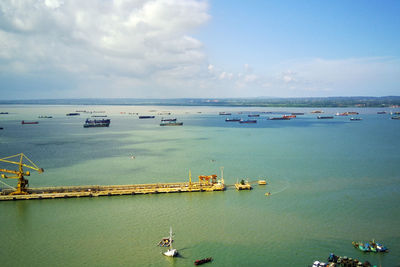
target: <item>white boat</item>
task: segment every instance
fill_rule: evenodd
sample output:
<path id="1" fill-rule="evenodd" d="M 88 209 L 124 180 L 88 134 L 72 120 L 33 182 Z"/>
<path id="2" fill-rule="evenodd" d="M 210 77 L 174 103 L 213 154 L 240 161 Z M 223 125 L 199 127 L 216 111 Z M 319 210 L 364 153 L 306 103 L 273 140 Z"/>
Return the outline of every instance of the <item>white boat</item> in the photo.
<path id="1" fill-rule="evenodd" d="M 175 257 L 178 253 L 178 251 L 172 247 L 172 227 L 170 227 L 170 231 L 169 242 L 170 246 L 169 249 L 165 252 L 163 252 L 164 255 L 170 257 Z"/>

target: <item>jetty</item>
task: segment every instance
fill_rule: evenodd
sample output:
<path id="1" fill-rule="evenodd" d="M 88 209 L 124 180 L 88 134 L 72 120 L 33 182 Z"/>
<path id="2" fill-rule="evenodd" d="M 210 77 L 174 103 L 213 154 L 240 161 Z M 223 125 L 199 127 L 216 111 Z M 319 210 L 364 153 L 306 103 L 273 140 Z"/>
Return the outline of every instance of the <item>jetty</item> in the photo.
<path id="1" fill-rule="evenodd" d="M 142 184 L 122 185 L 90 185 L 74 186 L 48 187 L 32 188 L 28 187 L 29 181 L 24 176 L 30 176 L 30 171 L 24 171 L 23 167 L 29 168 L 40 173 L 44 172 L 43 168 L 39 168 L 27 157 L 22 153 L 0 159 L 0 162 L 17 165 L 19 170 L 1 169 L 0 167 L 0 172 L 5 173 L 12 174 L 12 176 L 1 174 L 1 177 L 5 179 L 18 179 L 17 189 L 5 184 L 11 189 L 4 189 L 0 191 L 0 201 L 15 200 L 49 199 L 62 198 L 70 198 L 89 197 L 129 195 L 144 194 L 172 193 L 193 192 L 206 192 L 221 191 L 225 190 L 225 186 L 223 176 L 223 167 L 221 167 L 221 179 L 217 179 L 217 174 L 207 176 L 201 175 L 198 182 L 192 182 L 191 173 L 189 169 L 189 182 L 165 183 Z"/>
<path id="2" fill-rule="evenodd" d="M 58 198 L 72 198 L 89 197 L 112 196 L 147 194 L 170 193 L 197 192 L 206 192 L 221 191 L 225 190 L 225 185 L 221 181 L 218 183 L 212 184 L 207 184 L 200 182 L 163 183 L 145 184 L 121 185 L 98 185 L 76 186 L 51 187 L 29 188 L 26 190 L 26 194 L 11 194 L 15 191 L 12 189 L 4 189 L 0 195 L 0 201 L 15 200 L 53 199 Z"/>

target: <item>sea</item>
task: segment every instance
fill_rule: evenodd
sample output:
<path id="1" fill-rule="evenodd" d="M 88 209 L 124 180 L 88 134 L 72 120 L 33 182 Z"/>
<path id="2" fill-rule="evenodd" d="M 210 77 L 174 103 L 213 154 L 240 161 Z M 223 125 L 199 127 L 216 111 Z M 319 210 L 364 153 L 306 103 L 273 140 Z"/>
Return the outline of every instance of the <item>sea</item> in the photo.
<path id="1" fill-rule="evenodd" d="M 193 181 L 197 181 L 199 175 L 222 175 L 228 189 L 222 192 L 180 193 L 0 202 L 0 266 L 192 266 L 195 260 L 212 257 L 213 261 L 205 266 L 311 266 L 314 261 L 326 261 L 330 253 L 372 263 L 377 266 L 400 266 L 400 120 L 392 120 L 390 113 L 400 111 L 393 108 L 319 108 L 325 113 L 319 114 L 310 113 L 316 108 L 216 107 L 192 106 L 72 105 L 0 105 L 0 121 L 0 158 L 23 153 L 45 172 L 40 174 L 32 169 L 29 178 L 29 187 L 88 185 L 113 185 L 180 182 L 188 182 L 190 172 Z M 352 241 L 368 241 L 373 239 L 389 248 L 389 253 L 364 253 L 352 247 Z M 156 245 L 162 238 L 168 236 L 171 226 L 174 234 L 174 246 L 179 252 L 179 257 L 170 258 L 161 254 L 167 249 Z M 83 128 L 84 121 L 94 115 L 107 116 L 111 121 L 110 126 L 101 128 Z M 241 124 L 237 122 L 224 122 L 227 117 L 247 119 L 249 114 L 259 114 L 256 124 Z M 177 118 L 184 126 L 160 127 L 161 118 Z M 253 190 L 237 191 L 233 185 L 243 179 L 252 183 Z M 267 120 L 293 112 L 305 114 L 290 120 Z M 16 185 L 16 179 L 0 179 L 2 190 Z M 359 115 L 334 116 L 347 111 L 357 111 Z M 0 163 L 0 168 L 17 169 L 14 165 Z M 137 115 L 154 115 L 155 119 L 139 119 Z M 334 119 L 317 119 L 317 115 L 333 116 Z M 263 186 L 254 183 L 264 178 L 268 184 Z M 39 122 L 39 124 L 21 124 L 22 120 Z M 80 116 L 65 116 L 72 112 L 80 112 Z M 361 121 L 350 121 L 350 117 L 360 117 Z M 233 114 L 219 115 L 219 111 Z M 388 114 L 376 114 L 384 110 Z"/>

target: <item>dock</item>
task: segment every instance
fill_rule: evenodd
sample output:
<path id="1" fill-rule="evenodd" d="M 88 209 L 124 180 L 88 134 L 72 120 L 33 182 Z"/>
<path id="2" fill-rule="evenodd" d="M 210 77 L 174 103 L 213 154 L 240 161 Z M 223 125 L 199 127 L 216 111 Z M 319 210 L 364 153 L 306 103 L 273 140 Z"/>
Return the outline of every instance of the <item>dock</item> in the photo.
<path id="1" fill-rule="evenodd" d="M 11 189 L 4 189 L 0 194 L 0 201 L 15 200 L 53 199 L 58 198 L 72 198 L 89 197 L 112 196 L 146 194 L 171 193 L 198 192 L 206 192 L 221 191 L 225 190 L 225 185 L 220 182 L 216 183 L 188 182 L 184 182 L 180 183 L 163 183 L 147 184 L 125 185 L 101 185 L 79 186 L 48 187 L 34 188 L 28 188 L 26 194 L 10 194 L 14 191 Z"/>

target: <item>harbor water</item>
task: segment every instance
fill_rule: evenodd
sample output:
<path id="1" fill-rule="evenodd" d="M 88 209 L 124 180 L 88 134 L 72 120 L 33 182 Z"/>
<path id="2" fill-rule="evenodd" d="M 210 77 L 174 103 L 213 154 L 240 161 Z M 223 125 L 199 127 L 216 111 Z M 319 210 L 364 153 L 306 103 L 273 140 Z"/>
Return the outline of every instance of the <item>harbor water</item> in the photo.
<path id="1" fill-rule="evenodd" d="M 221 192 L 186 193 L 0 202 L 0 261 L 3 266 L 192 266 L 195 260 L 213 257 L 212 266 L 310 266 L 314 260 L 325 261 L 330 253 L 370 262 L 378 266 L 400 266 L 400 121 L 391 119 L 390 111 L 400 111 L 395 109 L 353 108 L 323 108 L 324 116 L 332 116 L 337 112 L 358 111 L 362 121 L 350 121 L 350 116 L 336 116 L 332 119 L 318 119 L 310 108 L 183 107 L 171 106 L 124 106 L 0 105 L 0 121 L 0 158 L 23 152 L 36 164 L 46 171 L 42 174 L 32 171 L 29 180 L 30 187 L 83 185 L 106 185 L 181 182 L 189 181 L 189 170 L 194 181 L 201 175 L 220 174 L 222 166 L 227 191 Z M 387 254 L 363 253 L 352 247 L 351 241 L 367 241 L 373 239 L 384 244 L 391 250 Z M 156 246 L 162 238 L 168 236 L 171 226 L 174 233 L 174 246 L 181 255 L 175 259 L 161 255 L 167 249 Z M 93 115 L 106 115 L 112 121 L 109 127 L 84 128 L 83 123 Z M 263 186 L 253 184 L 252 191 L 236 191 L 232 184 L 241 179 L 252 181 L 265 178 L 268 184 Z M 248 114 L 260 114 L 255 124 L 241 124 L 237 122 L 224 122 L 227 117 L 247 118 Z M 160 127 L 161 117 L 177 118 L 184 126 Z M 275 117 L 291 112 L 305 112 L 291 120 L 267 120 L 271 116 Z M 65 116 L 69 112 L 83 111 L 105 111 L 105 113 L 82 113 L 78 116 Z M 16 179 L 0 179 L 5 183 L 16 187 Z M 155 119 L 139 119 L 137 114 L 144 115 L 155 115 Z M 39 124 L 21 124 L 22 120 L 39 122 Z M 219 115 L 219 112 L 231 112 L 231 116 Z M 16 168 L 2 163 L 0 168 Z M 385 109 L 389 114 L 376 114 Z M 1 189 L 8 188 L 2 182 Z"/>

